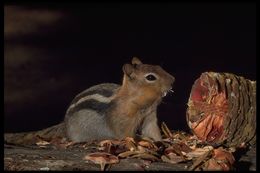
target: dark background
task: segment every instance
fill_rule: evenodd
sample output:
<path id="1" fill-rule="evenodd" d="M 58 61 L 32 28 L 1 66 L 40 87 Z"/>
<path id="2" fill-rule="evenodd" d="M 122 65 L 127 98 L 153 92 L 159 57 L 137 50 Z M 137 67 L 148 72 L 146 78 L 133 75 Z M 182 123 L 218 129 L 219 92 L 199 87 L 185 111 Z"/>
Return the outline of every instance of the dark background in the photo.
<path id="1" fill-rule="evenodd" d="M 4 114 L 4 126 L 6 132 L 16 132 L 38 130 L 58 123 L 62 121 L 67 108 L 76 94 L 93 85 L 105 82 L 122 83 L 122 64 L 130 62 L 133 56 L 139 57 L 144 63 L 160 65 L 177 79 L 174 88 L 175 93 L 167 97 L 159 107 L 158 114 L 159 122 L 164 121 L 173 130 L 187 130 L 185 113 L 190 91 L 193 83 L 204 71 L 228 72 L 243 76 L 252 80 L 256 80 L 256 3 L 139 3 L 84 3 L 42 4 L 6 4 L 4 10 Z"/>

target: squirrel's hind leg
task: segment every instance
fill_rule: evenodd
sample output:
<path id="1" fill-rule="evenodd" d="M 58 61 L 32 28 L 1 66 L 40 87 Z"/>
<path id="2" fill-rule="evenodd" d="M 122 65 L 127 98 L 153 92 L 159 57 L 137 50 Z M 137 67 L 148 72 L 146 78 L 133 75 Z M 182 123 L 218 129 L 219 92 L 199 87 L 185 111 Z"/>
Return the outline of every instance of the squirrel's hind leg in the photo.
<path id="1" fill-rule="evenodd" d="M 69 117 L 66 121 L 66 125 L 67 135 L 69 139 L 75 142 L 83 142 L 95 140 L 101 140 L 106 139 L 113 138 L 113 135 L 109 129 L 108 129 L 103 116 L 94 111 L 84 109 L 82 110 L 74 113 L 74 115 Z"/>

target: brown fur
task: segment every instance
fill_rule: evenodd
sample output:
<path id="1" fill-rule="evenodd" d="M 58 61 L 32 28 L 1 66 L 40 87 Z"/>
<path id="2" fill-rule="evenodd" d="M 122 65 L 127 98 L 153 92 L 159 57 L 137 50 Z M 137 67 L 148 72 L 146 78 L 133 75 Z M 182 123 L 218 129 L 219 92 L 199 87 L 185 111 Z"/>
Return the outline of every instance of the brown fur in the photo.
<path id="1" fill-rule="evenodd" d="M 161 101 L 162 93 L 170 89 L 174 81 L 174 77 L 164 71 L 161 67 L 152 65 L 142 64 L 140 60 L 136 58 L 133 58 L 132 65 L 126 63 L 123 68 L 124 74 L 123 83 L 121 87 L 115 96 L 113 101 L 115 104 L 114 108 L 110 110 L 110 113 L 108 119 L 108 124 L 115 133 L 120 138 L 127 136 L 131 136 L 134 137 L 137 129 L 145 119 L 150 116 L 156 121 L 156 110 L 158 105 Z M 157 82 L 151 83 L 147 83 L 144 79 L 144 75 L 151 72 L 156 74 L 159 78 Z M 152 134 L 154 130 L 158 134 L 159 127 L 155 127 L 150 129 Z"/>

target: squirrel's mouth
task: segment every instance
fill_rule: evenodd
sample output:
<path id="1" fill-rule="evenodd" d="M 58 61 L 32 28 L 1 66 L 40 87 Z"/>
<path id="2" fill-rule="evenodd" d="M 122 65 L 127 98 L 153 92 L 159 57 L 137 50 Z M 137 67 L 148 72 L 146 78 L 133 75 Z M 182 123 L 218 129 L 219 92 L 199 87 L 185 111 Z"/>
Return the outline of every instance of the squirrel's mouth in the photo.
<path id="1" fill-rule="evenodd" d="M 162 93 L 162 97 L 164 97 L 169 93 L 173 93 L 174 92 L 171 87 L 169 90 L 165 91 Z"/>

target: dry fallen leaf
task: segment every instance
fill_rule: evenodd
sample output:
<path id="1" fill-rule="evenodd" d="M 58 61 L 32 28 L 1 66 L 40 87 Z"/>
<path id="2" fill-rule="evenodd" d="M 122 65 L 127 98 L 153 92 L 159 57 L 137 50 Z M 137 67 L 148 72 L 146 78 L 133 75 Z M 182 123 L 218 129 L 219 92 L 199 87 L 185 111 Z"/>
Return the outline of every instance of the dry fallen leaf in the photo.
<path id="1" fill-rule="evenodd" d="M 233 165 L 235 161 L 234 157 L 231 152 L 228 151 L 222 148 L 218 148 L 213 150 L 213 154 L 212 158 L 207 162 L 209 162 L 207 166 L 206 164 L 204 167 L 205 170 L 220 170 L 227 171 L 231 170 Z"/>
<path id="2" fill-rule="evenodd" d="M 94 152 L 96 153 L 91 153 L 87 155 L 82 159 L 87 160 L 89 160 L 97 164 L 100 164 L 101 168 L 101 171 L 104 171 L 105 170 L 105 166 L 108 164 L 112 164 L 119 163 L 119 161 L 118 157 L 109 153 L 101 152 Z"/>
<path id="3" fill-rule="evenodd" d="M 168 157 L 164 155 L 161 156 L 162 161 L 169 163 L 176 164 L 180 162 L 186 161 L 185 160 L 183 157 L 179 156 L 175 155 L 177 154 L 171 153 L 167 155 L 169 156 Z"/>
<path id="4" fill-rule="evenodd" d="M 125 145 L 127 149 L 131 151 L 135 151 L 137 147 L 136 144 L 135 140 L 131 137 L 127 137 L 122 141 L 125 141 Z"/>
<path id="5" fill-rule="evenodd" d="M 122 142 L 123 141 L 114 139 L 112 140 L 104 140 L 99 142 L 99 145 L 102 146 L 103 146 L 108 143 L 111 144 L 118 145 L 122 143 Z"/>
<path id="6" fill-rule="evenodd" d="M 153 148 L 154 148 L 154 147 L 153 143 L 151 143 L 147 141 L 139 141 L 138 144 L 139 145 L 143 147 L 150 148 L 148 149 Z"/>
<path id="7" fill-rule="evenodd" d="M 167 139 L 168 138 L 172 138 L 173 136 L 173 135 L 167 126 L 165 122 L 162 122 L 161 127 L 161 128 L 163 132 Z"/>
<path id="8" fill-rule="evenodd" d="M 131 157 L 132 158 L 137 158 L 153 161 L 160 161 L 158 160 L 160 159 L 155 156 L 151 154 L 147 153 L 138 153 L 140 154 L 136 154 Z"/>
<path id="9" fill-rule="evenodd" d="M 105 151 L 103 152 L 111 153 L 111 148 L 113 144 L 111 140 L 105 140 L 103 141 L 102 141 L 98 144 L 102 147 L 99 148 L 99 150 Z"/>
<path id="10" fill-rule="evenodd" d="M 198 166 L 202 165 L 205 161 L 209 159 L 209 157 L 211 157 L 213 149 L 213 146 L 212 149 L 208 150 L 205 152 L 195 160 L 193 164 L 189 169 L 189 170 L 193 170 L 197 168 Z"/>
<path id="11" fill-rule="evenodd" d="M 125 151 L 127 152 L 123 152 L 118 155 L 119 158 L 126 158 L 131 156 L 134 155 L 146 152 L 144 151 Z"/>
<path id="12" fill-rule="evenodd" d="M 39 141 L 35 143 L 37 144 L 35 145 L 42 146 L 49 145 L 50 143 L 46 141 Z"/>
<path id="13" fill-rule="evenodd" d="M 189 157 L 193 158 L 197 158 L 201 156 L 207 152 L 213 150 L 213 147 L 211 146 L 206 146 L 202 148 L 196 148 L 192 151 L 187 153 L 186 156 Z"/>
<path id="14" fill-rule="evenodd" d="M 57 147 L 58 148 L 65 149 L 70 146 L 74 144 L 75 144 L 75 142 L 69 141 L 65 138 L 63 137 L 54 137 L 56 138 L 52 138 L 50 141 L 50 145 L 51 144 Z"/>
<path id="15" fill-rule="evenodd" d="M 50 145 L 50 142 L 47 141 L 39 136 L 36 136 L 36 141 L 37 139 L 36 145 L 42 148 L 45 148 L 47 146 L 45 145 Z"/>

